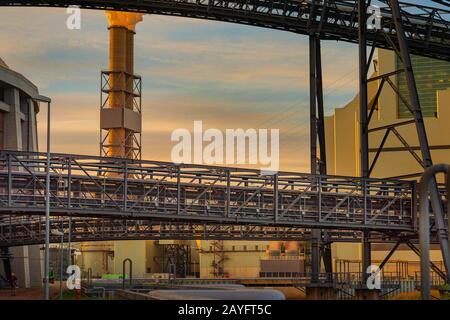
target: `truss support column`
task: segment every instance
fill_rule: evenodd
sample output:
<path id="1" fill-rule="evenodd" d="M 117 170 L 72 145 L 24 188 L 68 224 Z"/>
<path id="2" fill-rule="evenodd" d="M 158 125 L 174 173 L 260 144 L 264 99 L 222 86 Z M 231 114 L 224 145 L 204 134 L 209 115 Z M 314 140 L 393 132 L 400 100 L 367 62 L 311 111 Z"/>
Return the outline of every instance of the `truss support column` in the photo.
<path id="1" fill-rule="evenodd" d="M 323 90 L 322 74 L 321 51 L 321 43 L 319 38 L 315 38 L 316 50 L 316 61 L 315 59 L 316 67 L 316 88 L 317 110 L 317 132 L 319 143 L 320 158 L 318 162 L 318 168 L 320 175 L 327 175 L 326 145 L 325 136 L 324 113 Z M 328 274 L 330 282 L 332 279 L 332 260 L 331 243 L 322 243 L 321 246 L 321 259 L 323 260 L 325 271 Z M 321 240 L 321 234 L 320 237 Z"/>
<path id="2" fill-rule="evenodd" d="M 369 178 L 369 161 L 368 157 L 369 153 L 368 128 L 368 102 L 367 75 L 368 71 L 367 50 L 367 41 L 366 37 L 367 29 L 367 20 L 366 13 L 367 7 L 366 0 L 358 0 L 358 23 L 359 29 L 358 33 L 359 41 L 359 87 L 360 137 L 360 176 L 363 178 Z M 371 249 L 368 232 L 363 232 L 362 249 L 362 283 L 365 284 L 368 276 L 366 272 L 371 263 Z M 363 188 L 364 194 L 367 188 Z M 366 217 L 367 212 L 363 213 Z M 366 210 L 366 206 L 364 206 L 364 210 Z M 366 197 L 365 193 L 364 198 Z"/>
<path id="3" fill-rule="evenodd" d="M 312 274 L 311 279 L 311 283 L 317 283 L 319 278 L 320 268 L 320 246 L 321 230 L 317 229 L 313 229 L 312 231 L 311 250 L 311 270 Z"/>
<path id="4" fill-rule="evenodd" d="M 317 59 L 320 55 L 318 43 L 319 41 L 315 35 L 310 35 L 309 40 L 309 53 L 310 75 L 310 156 L 311 174 L 319 174 L 318 165 L 317 149 L 318 125 L 317 112 L 318 92 L 317 69 Z M 311 273 L 312 271 L 311 283 L 317 283 L 320 271 L 320 250 L 321 230 L 317 229 L 312 230 L 311 251 Z M 315 181 L 311 181 L 311 183 L 315 183 Z"/>
<path id="5" fill-rule="evenodd" d="M 432 165 L 432 161 L 427 138 L 424 122 L 419 100 L 415 79 L 412 66 L 411 58 L 409 52 L 409 48 L 404 33 L 400 11 L 400 8 L 397 0 L 389 0 L 390 2 L 392 12 L 394 19 L 395 27 L 397 32 L 398 42 L 400 48 L 400 52 L 409 93 L 410 103 L 413 109 L 417 132 L 421 148 L 424 166 L 428 167 Z"/>
<path id="6" fill-rule="evenodd" d="M 367 111 L 368 107 L 367 76 L 367 42 L 366 35 L 367 31 L 366 18 L 366 0 L 358 0 L 358 14 L 359 36 L 359 91 L 360 113 L 360 173 L 361 177 L 366 178 L 368 177 L 369 166 L 368 157 L 369 152 L 368 149 L 368 113 Z"/>
<path id="7" fill-rule="evenodd" d="M 317 47 L 317 39 L 313 34 L 309 38 L 309 53 L 310 75 L 310 140 L 310 156 L 311 174 L 318 174 L 317 165 L 318 164 L 317 157 L 317 94 L 316 69 Z"/>
<path id="8" fill-rule="evenodd" d="M 326 175 L 326 150 L 324 122 L 323 86 L 322 81 L 321 45 L 320 43 L 320 39 L 314 35 L 311 35 L 309 39 L 309 46 L 310 50 L 309 54 L 310 64 L 310 136 L 311 174 L 317 174 Z M 317 140 L 319 142 L 320 158 L 317 153 Z"/>
<path id="9" fill-rule="evenodd" d="M 315 43 L 316 41 L 316 87 L 318 116 L 317 125 L 317 131 L 319 142 L 320 157 L 319 166 L 319 170 L 321 175 L 327 175 L 326 148 L 325 135 L 324 114 L 323 91 L 322 74 L 321 51 L 321 46 L 320 39 L 316 38 Z"/>
<path id="10" fill-rule="evenodd" d="M 398 0 L 389 0 L 397 33 L 399 47 L 409 93 L 410 105 L 411 103 L 414 118 L 422 155 L 422 163 L 425 168 L 429 168 L 433 165 L 426 132 L 423 116 L 421 109 L 419 98 L 410 56 L 408 44 L 404 33 Z M 448 235 L 445 231 L 446 228 L 441 200 L 437 187 L 436 177 L 432 176 L 430 183 L 430 198 L 433 209 L 436 227 L 444 262 L 446 268 L 447 276 L 450 276 L 450 257 Z M 425 213 L 419 212 L 422 216 Z"/>

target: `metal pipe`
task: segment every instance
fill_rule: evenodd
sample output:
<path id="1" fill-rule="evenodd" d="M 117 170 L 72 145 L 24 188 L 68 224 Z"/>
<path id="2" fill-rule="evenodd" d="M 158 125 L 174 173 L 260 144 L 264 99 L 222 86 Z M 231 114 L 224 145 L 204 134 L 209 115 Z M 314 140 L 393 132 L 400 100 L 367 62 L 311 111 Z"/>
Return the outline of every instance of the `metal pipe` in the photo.
<path id="1" fill-rule="evenodd" d="M 45 300 L 49 300 L 49 273 L 50 269 L 49 260 L 49 253 L 50 247 L 49 249 L 50 239 L 50 112 L 50 101 L 48 104 L 47 127 L 47 144 L 46 167 L 46 199 L 45 220 L 46 230 L 45 253 Z"/>
<path id="2" fill-rule="evenodd" d="M 316 103 L 317 95 L 316 70 L 316 61 L 317 39 L 313 34 L 309 38 L 309 52 L 310 74 L 310 148 L 311 174 L 317 174 L 317 120 L 316 111 L 317 107 Z"/>
<path id="3" fill-rule="evenodd" d="M 429 255 L 430 245 L 430 226 L 429 203 L 428 194 L 435 180 L 435 174 L 442 172 L 447 174 L 447 180 L 448 182 L 450 171 L 450 165 L 440 164 L 428 168 L 424 173 L 420 181 L 420 193 L 419 206 L 420 210 L 419 219 L 419 235 L 420 249 L 421 271 L 421 295 L 423 300 L 431 300 L 430 287 L 430 259 Z M 446 261 L 446 256 L 443 251 L 444 264 L 447 266 L 450 261 Z M 447 281 L 450 281 L 449 274 L 447 268 Z"/>
<path id="4" fill-rule="evenodd" d="M 319 141 L 320 159 L 319 171 L 321 175 L 326 175 L 327 173 L 326 146 L 325 135 L 324 115 L 323 92 L 322 70 L 321 53 L 321 42 L 319 38 L 316 41 L 316 81 L 317 103 L 317 113 L 318 117 L 317 126 L 317 132 Z"/>
<path id="5" fill-rule="evenodd" d="M 122 280 L 122 286 L 124 290 L 125 288 L 125 280 L 126 262 L 130 263 L 129 264 L 129 283 L 130 289 L 132 286 L 132 260 L 129 258 L 127 258 L 123 260 Z"/>
<path id="6" fill-rule="evenodd" d="M 89 287 L 92 283 L 92 268 L 88 268 L 87 275 L 87 280 Z"/>
<path id="7" fill-rule="evenodd" d="M 47 117 L 47 130 L 46 165 L 46 175 L 45 208 L 45 241 L 44 264 L 44 299 L 49 301 L 49 273 L 50 269 L 49 260 L 50 229 L 50 145 L 51 141 L 50 137 L 51 103 L 51 99 L 48 97 L 39 95 L 36 99 L 38 101 L 47 103 L 48 108 Z"/>
<path id="8" fill-rule="evenodd" d="M 62 301 L 63 291 L 62 287 L 63 275 L 63 264 L 64 266 L 63 259 L 63 249 L 64 237 L 63 226 L 61 223 L 61 234 L 60 253 L 60 291 L 60 298 Z"/>

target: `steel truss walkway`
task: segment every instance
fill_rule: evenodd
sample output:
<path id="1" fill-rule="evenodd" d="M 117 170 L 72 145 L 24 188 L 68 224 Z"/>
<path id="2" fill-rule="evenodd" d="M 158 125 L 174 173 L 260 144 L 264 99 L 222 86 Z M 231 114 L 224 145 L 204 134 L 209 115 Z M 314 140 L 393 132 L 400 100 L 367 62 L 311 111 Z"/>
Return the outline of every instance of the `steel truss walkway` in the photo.
<path id="1" fill-rule="evenodd" d="M 371 231 L 387 239 L 394 234 L 396 238 L 416 233 L 416 182 L 329 176 L 319 176 L 297 173 L 280 172 L 276 175 L 261 175 L 260 170 L 193 165 L 176 165 L 168 162 L 140 161 L 65 154 L 53 154 L 50 161 L 51 175 L 51 213 L 53 217 L 52 227 L 67 228 L 70 216 L 73 240 L 100 240 L 122 238 L 170 238 L 235 239 L 309 239 L 311 229 L 327 229 L 323 236 L 325 241 L 359 241 L 361 231 Z M 44 233 L 43 220 L 45 209 L 45 181 L 46 155 L 38 153 L 0 151 L 0 245 L 5 245 L 42 242 Z"/>
<path id="2" fill-rule="evenodd" d="M 126 11 L 214 20 L 262 27 L 287 31 L 305 35 L 317 34 L 322 40 L 337 40 L 358 43 L 358 1 L 353 0 L 179 0 L 41 0 L 0 0 L 0 6 L 28 6 L 51 7 L 66 7 L 70 5 L 78 5 L 83 8 L 105 10 L 121 10 Z M 405 36 L 411 53 L 450 61 L 450 53 L 448 49 L 450 42 L 450 11 L 436 7 L 406 3 L 399 4 Z M 367 32 L 367 45 L 391 49 L 398 44 L 395 22 L 389 0 L 378 0 L 378 4 L 382 3 L 382 33 L 376 30 Z M 447 0 L 435 2 L 443 4 Z"/>

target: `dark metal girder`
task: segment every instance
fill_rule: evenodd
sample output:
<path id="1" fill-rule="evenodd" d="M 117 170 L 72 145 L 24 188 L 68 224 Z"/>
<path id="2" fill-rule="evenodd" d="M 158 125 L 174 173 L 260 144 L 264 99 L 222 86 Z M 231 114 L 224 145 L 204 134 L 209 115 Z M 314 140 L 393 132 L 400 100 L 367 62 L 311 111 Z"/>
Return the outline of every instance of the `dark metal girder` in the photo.
<path id="1" fill-rule="evenodd" d="M 64 231 L 66 240 L 68 236 L 69 224 L 71 231 L 71 242 L 121 240 L 159 240 L 164 239 L 187 240 L 227 240 L 278 241 L 282 240 L 291 241 L 310 241 L 312 237 L 311 229 L 290 227 L 265 227 L 250 225 L 215 225 L 207 224 L 164 222 L 130 219 L 126 220 L 116 219 L 104 219 L 72 218 L 72 219 L 52 217 L 50 225 L 52 230 Z M 44 219 L 37 217 L 23 217 L 17 217 L 8 224 L 0 224 L 0 247 L 6 247 L 44 243 L 45 235 Z M 325 243 L 333 242 L 355 242 L 360 241 L 360 232 L 349 230 L 330 230 L 322 236 L 321 241 Z M 388 234 L 375 232 L 372 241 L 395 241 L 395 237 L 391 238 Z M 61 241 L 61 236 L 51 234 L 51 243 L 57 243 Z"/>
<path id="2" fill-rule="evenodd" d="M 10 1 L 0 0 L 0 6 L 57 7 L 66 7 L 70 5 L 78 5 L 82 8 L 104 10 L 104 9 L 187 17 L 222 21 L 256 26 L 293 32 L 306 35 L 316 32 L 320 32 L 320 38 L 324 40 L 339 40 L 358 44 L 357 4 L 358 1 L 328 0 L 325 5 L 316 1 L 304 0 L 296 1 L 292 0 L 278 1 L 271 0 L 250 2 L 235 0 L 231 1 L 187 0 L 182 1 L 166 0 L 130 0 L 126 1 L 116 0 L 46 0 L 22 0 Z M 412 53 L 446 60 L 450 60 L 450 54 L 448 48 L 450 41 L 450 25 L 447 10 L 434 8 L 417 4 L 400 3 L 400 10 L 409 47 Z M 392 32 L 394 21 L 391 10 L 387 4 L 389 0 L 381 0 L 386 6 L 382 8 L 383 22 L 383 27 L 393 42 L 397 43 L 396 34 Z M 379 39 L 376 32 L 367 32 L 367 45 L 375 44 L 379 48 L 392 48 L 386 39 Z M 316 9 L 311 10 L 313 2 Z"/>

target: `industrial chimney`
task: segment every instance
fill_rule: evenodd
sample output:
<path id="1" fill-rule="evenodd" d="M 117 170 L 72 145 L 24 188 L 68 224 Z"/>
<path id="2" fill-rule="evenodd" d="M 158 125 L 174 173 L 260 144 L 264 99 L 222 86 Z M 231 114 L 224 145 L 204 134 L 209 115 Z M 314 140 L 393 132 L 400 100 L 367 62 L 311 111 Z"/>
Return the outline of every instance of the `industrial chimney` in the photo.
<path id="1" fill-rule="evenodd" d="M 101 72 L 101 81 L 100 152 L 100 156 L 141 159 L 141 125 L 142 121 L 141 112 L 141 78 L 134 74 L 134 43 L 135 25 L 142 20 L 142 14 L 107 11 L 106 13 L 110 37 L 109 52 L 109 70 Z"/>

